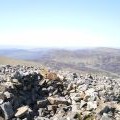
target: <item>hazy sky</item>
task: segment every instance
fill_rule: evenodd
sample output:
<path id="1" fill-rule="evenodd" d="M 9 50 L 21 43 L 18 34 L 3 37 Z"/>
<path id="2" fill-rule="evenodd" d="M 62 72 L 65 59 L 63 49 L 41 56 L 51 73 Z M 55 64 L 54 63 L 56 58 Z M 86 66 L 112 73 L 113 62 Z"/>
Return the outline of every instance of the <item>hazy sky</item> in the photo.
<path id="1" fill-rule="evenodd" d="M 15 46 L 40 47 L 103 47 L 120 47 L 120 0 L 0 0 L 0 45 Z"/>

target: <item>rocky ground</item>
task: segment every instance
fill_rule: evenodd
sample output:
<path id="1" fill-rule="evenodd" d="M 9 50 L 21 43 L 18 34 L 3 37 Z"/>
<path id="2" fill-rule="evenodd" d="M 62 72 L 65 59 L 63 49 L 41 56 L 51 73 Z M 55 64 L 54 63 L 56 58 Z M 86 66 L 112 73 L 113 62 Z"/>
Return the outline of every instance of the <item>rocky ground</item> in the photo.
<path id="1" fill-rule="evenodd" d="M 31 67 L 25 66 L 19 66 L 1 65 L 0 68 L 0 120 L 57 120 L 120 120 L 120 79 L 111 79 L 107 77 L 102 77 L 89 75 L 83 76 L 79 74 L 75 73 L 68 72 L 62 71 L 50 71 L 40 68 Z"/>

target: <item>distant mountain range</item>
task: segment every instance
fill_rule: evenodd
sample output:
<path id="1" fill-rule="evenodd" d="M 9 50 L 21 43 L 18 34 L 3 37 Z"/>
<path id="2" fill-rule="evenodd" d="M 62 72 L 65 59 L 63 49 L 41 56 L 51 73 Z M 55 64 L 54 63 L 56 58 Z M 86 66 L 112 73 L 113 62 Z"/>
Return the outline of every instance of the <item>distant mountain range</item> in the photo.
<path id="1" fill-rule="evenodd" d="M 45 49 L 41 48 L 43 49 L 31 49 L 27 50 L 23 49 L 1 49 L 0 52 L 0 56 L 4 56 L 13 58 L 18 59 L 27 60 L 31 61 L 38 62 L 46 66 L 48 66 L 55 69 L 61 69 L 72 70 L 76 71 L 87 72 L 92 73 L 90 72 L 99 73 L 104 72 L 104 73 L 116 75 L 120 75 L 120 49 L 108 48 L 95 48 L 71 50 L 67 49 Z"/>
<path id="2" fill-rule="evenodd" d="M 28 49 L 30 50 L 26 49 L 28 50 L 24 49 L 19 49 L 12 48 L 8 49 L 0 49 L 0 56 L 12 57 L 13 58 L 27 60 L 32 60 L 33 58 L 37 58 L 39 55 L 39 57 L 46 53 L 48 50 L 49 49 Z"/>

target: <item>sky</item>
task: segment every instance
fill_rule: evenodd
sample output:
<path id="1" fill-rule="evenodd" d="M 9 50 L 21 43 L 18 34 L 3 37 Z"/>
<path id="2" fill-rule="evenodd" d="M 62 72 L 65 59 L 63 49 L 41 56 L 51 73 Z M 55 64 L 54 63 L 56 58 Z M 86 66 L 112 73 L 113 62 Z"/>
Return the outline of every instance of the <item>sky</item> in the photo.
<path id="1" fill-rule="evenodd" d="M 70 47 L 74 48 L 91 47 L 120 47 L 120 0 L 0 0 L 0 46 L 9 46 L 24 47 L 28 48 L 33 47 L 31 48 L 40 47 L 53 47 L 66 48 Z"/>

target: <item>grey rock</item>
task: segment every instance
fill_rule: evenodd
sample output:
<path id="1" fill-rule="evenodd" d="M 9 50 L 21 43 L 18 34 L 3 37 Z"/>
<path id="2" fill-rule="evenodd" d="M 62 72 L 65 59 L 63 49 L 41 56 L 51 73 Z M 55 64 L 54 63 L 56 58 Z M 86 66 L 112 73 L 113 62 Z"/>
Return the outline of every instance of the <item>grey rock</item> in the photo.
<path id="1" fill-rule="evenodd" d="M 57 97 L 49 97 L 47 98 L 51 105 L 52 104 L 57 104 L 55 105 L 62 104 L 69 104 L 67 100 L 63 97 L 55 98 Z"/>
<path id="2" fill-rule="evenodd" d="M 103 113 L 107 113 L 111 111 L 111 108 L 109 106 L 105 106 L 103 110 L 100 111 L 101 116 Z"/>
<path id="3" fill-rule="evenodd" d="M 22 76 L 21 76 L 20 72 L 17 71 L 11 76 L 16 79 L 21 79 Z"/>
<path id="4" fill-rule="evenodd" d="M 107 115 L 109 114 L 104 113 L 103 114 L 100 120 L 114 120 Z"/>
<path id="5" fill-rule="evenodd" d="M 37 103 L 38 107 L 42 108 L 47 106 L 48 104 L 49 106 L 49 102 L 48 99 L 44 99 L 37 101 Z"/>
<path id="6" fill-rule="evenodd" d="M 2 110 L 6 120 L 12 118 L 14 114 L 12 106 L 10 102 L 6 102 L 4 103 L 0 106 Z"/>
<path id="7" fill-rule="evenodd" d="M 41 74 L 42 69 L 38 67 L 28 66 L 19 66 L 21 65 L 13 66 L 8 66 L 10 65 L 6 66 L 0 67 L 1 72 L 3 68 L 3 73 L 0 72 L 0 80 L 3 79 L 0 83 L 0 107 L 8 101 L 13 106 L 12 108 L 16 113 L 14 117 L 14 115 L 10 117 L 10 119 L 15 120 L 26 120 L 28 119 L 43 120 L 47 119 L 52 120 L 68 120 L 83 119 L 87 119 L 88 117 L 93 120 L 95 114 L 99 116 L 97 120 L 103 119 L 101 120 L 110 118 L 108 119 L 114 118 L 117 120 L 119 120 L 119 115 L 120 91 L 120 81 L 117 79 L 106 79 L 105 77 L 93 76 L 94 75 L 79 76 L 79 74 L 70 72 L 68 71 L 58 71 L 57 70 L 58 74 L 55 73 L 57 72 L 52 70 L 48 71 L 46 70 L 45 74 L 51 73 L 53 74 L 49 74 L 49 77 L 42 77 L 42 72 Z M 28 108 L 20 107 L 24 105 L 29 107 Z M 78 118 L 79 115 L 77 113 L 81 114 L 81 118 Z M 7 110 L 2 110 L 3 112 L 9 114 L 5 111 Z M 111 107 L 108 105 L 112 103 Z M 59 77 L 58 76 L 63 76 L 61 77 L 57 78 Z M 56 79 L 56 75 L 58 75 Z M 89 116 L 93 115 L 92 117 Z M 101 105 L 103 104 L 104 106 Z M 103 108 L 102 110 L 100 109 Z"/>

